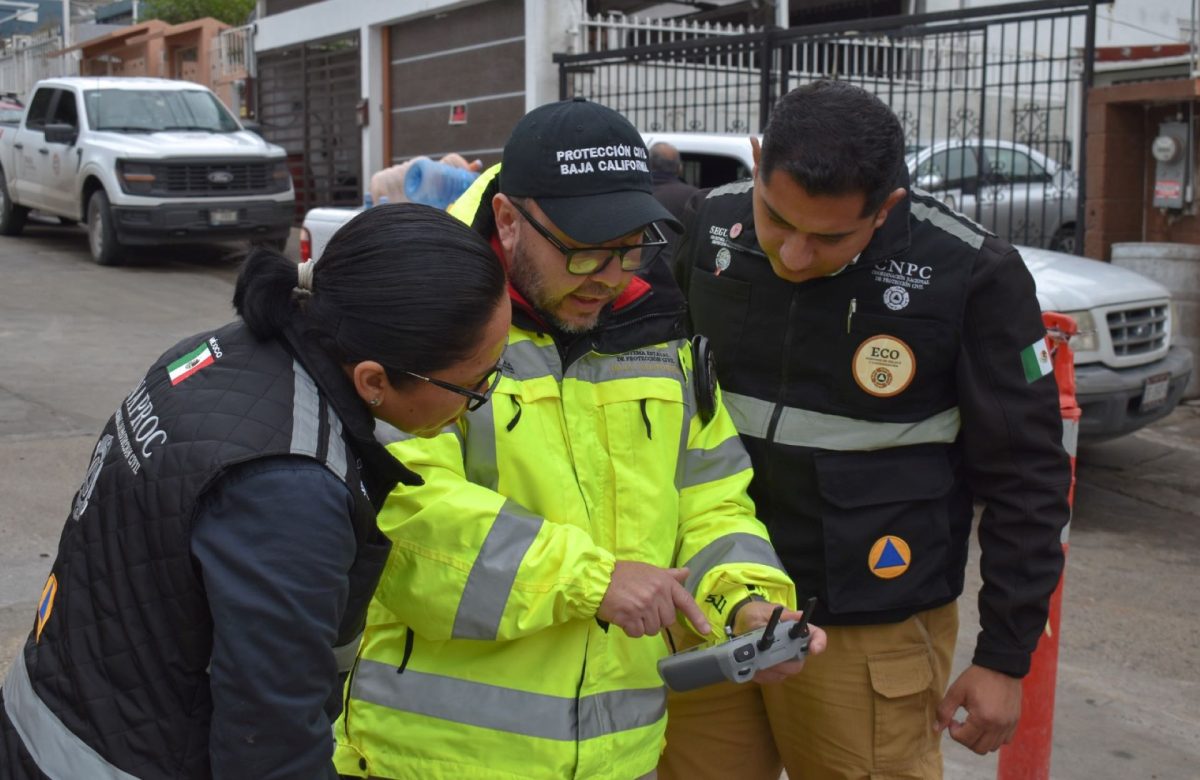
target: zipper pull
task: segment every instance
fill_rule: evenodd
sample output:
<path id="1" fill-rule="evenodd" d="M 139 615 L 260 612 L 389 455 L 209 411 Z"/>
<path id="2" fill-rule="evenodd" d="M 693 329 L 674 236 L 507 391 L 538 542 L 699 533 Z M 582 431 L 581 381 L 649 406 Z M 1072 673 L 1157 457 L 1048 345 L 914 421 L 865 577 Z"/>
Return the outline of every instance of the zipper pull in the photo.
<path id="1" fill-rule="evenodd" d="M 848 335 L 851 331 L 851 324 L 852 318 L 856 310 L 856 298 L 851 298 L 848 308 L 848 312 L 846 322 L 846 331 Z"/>

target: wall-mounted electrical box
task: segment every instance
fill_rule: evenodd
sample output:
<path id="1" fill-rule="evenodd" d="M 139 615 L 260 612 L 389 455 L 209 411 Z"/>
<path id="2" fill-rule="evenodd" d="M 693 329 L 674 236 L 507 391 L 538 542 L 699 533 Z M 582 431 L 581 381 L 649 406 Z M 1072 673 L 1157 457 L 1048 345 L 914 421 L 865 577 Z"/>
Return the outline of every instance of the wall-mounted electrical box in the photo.
<path id="1" fill-rule="evenodd" d="M 1151 151 L 1156 161 L 1155 182 L 1153 204 L 1157 208 L 1181 209 L 1190 204 L 1192 198 L 1191 173 L 1188 169 L 1190 157 L 1189 151 L 1188 124 L 1184 122 L 1162 122 L 1159 127 L 1159 133 L 1152 143 Z"/>

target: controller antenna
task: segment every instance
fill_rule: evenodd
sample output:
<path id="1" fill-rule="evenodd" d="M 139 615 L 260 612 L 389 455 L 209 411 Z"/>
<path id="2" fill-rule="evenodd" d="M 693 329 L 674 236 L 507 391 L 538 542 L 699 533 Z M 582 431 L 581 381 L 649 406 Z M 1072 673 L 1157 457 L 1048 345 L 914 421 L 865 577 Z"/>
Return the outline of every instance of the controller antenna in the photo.
<path id="1" fill-rule="evenodd" d="M 792 627 L 788 633 L 789 638 L 794 639 L 809 635 L 809 619 L 816 605 L 817 599 L 815 596 L 809 598 L 804 607 L 802 618 Z"/>
<path id="2" fill-rule="evenodd" d="M 761 637 L 757 644 L 758 651 L 765 651 L 773 645 L 775 641 L 774 632 L 779 624 L 781 615 L 784 609 L 782 605 L 777 605 L 773 611 Z"/>

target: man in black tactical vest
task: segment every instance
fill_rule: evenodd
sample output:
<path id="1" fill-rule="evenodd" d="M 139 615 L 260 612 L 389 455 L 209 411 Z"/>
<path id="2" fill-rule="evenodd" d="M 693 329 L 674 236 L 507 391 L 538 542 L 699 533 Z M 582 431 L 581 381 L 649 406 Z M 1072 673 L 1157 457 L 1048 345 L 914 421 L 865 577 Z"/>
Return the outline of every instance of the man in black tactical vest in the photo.
<path id="1" fill-rule="evenodd" d="M 828 651 L 778 686 L 726 685 L 671 697 L 662 779 L 705 777 L 777 778 L 781 762 L 794 778 L 941 778 L 941 732 L 983 755 L 1010 740 L 1020 713 L 1021 687 L 1063 564 L 1060 535 L 1068 519 L 1069 466 L 1034 284 L 1016 249 L 908 183 L 902 127 L 890 110 L 870 93 L 840 82 L 818 82 L 792 91 L 775 106 L 761 146 L 754 140 L 754 178 L 699 193 L 692 199 L 675 265 L 690 304 L 693 327 L 715 346 L 720 386 L 756 468 L 751 494 L 800 595 L 818 595 L 821 605 L 812 618 L 828 629 Z M 984 504 L 978 535 L 982 551 L 981 630 L 971 666 L 947 690 L 975 500 Z"/>

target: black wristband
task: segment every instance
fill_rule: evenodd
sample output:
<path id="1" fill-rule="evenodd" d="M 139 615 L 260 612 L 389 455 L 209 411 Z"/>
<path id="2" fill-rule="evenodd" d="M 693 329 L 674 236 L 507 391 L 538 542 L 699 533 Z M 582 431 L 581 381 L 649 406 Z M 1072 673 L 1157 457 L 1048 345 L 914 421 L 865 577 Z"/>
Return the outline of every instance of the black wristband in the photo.
<path id="1" fill-rule="evenodd" d="M 757 593 L 752 593 L 747 596 L 735 604 L 729 611 L 726 621 L 725 630 L 727 636 L 733 636 L 736 617 L 741 608 L 750 603 L 755 601 L 762 602 L 767 600 Z"/>

